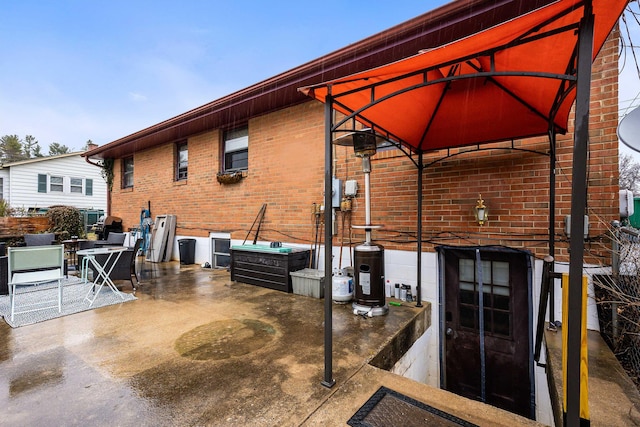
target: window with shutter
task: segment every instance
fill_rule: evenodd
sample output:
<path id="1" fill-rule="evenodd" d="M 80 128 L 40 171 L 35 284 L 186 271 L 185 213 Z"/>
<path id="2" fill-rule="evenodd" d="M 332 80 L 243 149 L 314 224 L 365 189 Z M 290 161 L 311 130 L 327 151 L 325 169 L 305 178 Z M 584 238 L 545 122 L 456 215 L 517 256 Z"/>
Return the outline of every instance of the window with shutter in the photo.
<path id="1" fill-rule="evenodd" d="M 38 174 L 38 192 L 41 193 L 47 193 L 47 175 L 45 174 Z"/>

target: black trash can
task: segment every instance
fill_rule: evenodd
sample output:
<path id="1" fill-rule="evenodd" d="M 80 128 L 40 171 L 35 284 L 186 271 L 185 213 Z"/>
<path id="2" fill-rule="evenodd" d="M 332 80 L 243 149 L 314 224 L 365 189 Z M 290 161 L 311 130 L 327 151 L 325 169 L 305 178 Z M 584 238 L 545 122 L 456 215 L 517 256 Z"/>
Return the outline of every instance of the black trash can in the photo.
<path id="1" fill-rule="evenodd" d="M 195 263 L 195 251 L 196 239 L 179 239 L 178 242 L 179 248 L 180 264 L 186 265 Z"/>

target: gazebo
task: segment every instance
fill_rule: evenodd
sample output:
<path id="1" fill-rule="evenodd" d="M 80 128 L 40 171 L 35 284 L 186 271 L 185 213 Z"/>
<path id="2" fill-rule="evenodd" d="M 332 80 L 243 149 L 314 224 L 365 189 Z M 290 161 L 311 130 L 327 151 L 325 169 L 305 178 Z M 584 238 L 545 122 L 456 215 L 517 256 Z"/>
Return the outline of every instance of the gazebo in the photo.
<path id="1" fill-rule="evenodd" d="M 365 127 L 395 145 L 411 158 L 417 169 L 417 286 L 420 301 L 422 234 L 422 200 L 423 154 L 430 151 L 472 146 L 536 136 L 548 135 L 551 153 L 550 175 L 549 254 L 554 255 L 554 163 L 555 136 L 566 132 L 575 101 L 575 121 L 572 189 L 568 313 L 568 338 L 566 372 L 566 420 L 569 425 L 579 425 L 580 411 L 582 288 L 584 214 L 586 202 L 586 179 L 591 71 L 592 62 L 625 8 L 628 0 L 558 0 L 508 21 L 448 44 L 419 52 L 415 56 L 363 72 L 300 89 L 303 93 L 325 103 L 325 189 L 331 189 L 332 142 L 344 132 L 359 132 Z M 332 386 L 332 324 L 331 285 L 325 290 L 325 386 Z M 331 277 L 332 241 L 331 229 L 325 229 L 325 277 Z M 325 223 L 331 223 L 331 191 L 325 191 Z M 343 118 L 336 120 L 335 111 L 344 114 Z"/>

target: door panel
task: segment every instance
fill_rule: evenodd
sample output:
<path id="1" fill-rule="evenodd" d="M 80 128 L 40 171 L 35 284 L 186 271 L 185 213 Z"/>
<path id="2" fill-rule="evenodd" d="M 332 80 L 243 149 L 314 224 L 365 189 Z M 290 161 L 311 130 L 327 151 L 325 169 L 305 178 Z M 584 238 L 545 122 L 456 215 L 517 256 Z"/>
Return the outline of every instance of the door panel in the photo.
<path id="1" fill-rule="evenodd" d="M 480 248 L 480 266 L 476 261 L 476 248 L 444 248 L 444 279 L 445 333 L 444 341 L 445 359 L 445 389 L 474 400 L 479 400 L 528 417 L 532 417 L 530 364 L 529 286 L 530 280 L 529 255 L 525 252 L 504 249 Z M 480 315 L 480 276 L 482 280 L 484 324 L 484 399 L 483 390 Z"/>

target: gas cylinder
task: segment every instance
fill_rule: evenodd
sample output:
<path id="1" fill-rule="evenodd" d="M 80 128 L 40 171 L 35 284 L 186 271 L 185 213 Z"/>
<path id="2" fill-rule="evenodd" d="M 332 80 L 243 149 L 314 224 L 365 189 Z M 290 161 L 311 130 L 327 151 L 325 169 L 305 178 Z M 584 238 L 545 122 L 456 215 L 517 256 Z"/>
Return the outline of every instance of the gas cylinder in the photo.
<path id="1" fill-rule="evenodd" d="M 353 294 L 353 279 L 350 277 L 341 273 L 337 273 L 333 275 L 332 282 L 332 298 L 334 302 L 343 304 L 351 301 Z"/>

